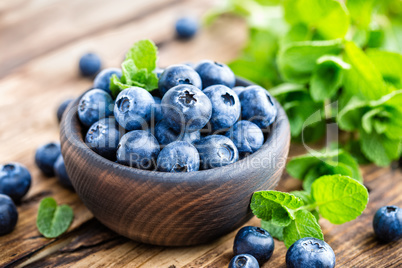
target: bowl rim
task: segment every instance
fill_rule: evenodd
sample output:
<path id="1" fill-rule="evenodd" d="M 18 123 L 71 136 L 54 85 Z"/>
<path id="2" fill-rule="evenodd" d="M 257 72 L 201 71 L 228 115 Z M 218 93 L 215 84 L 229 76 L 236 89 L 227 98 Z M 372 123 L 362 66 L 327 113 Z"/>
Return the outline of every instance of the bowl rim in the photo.
<path id="1" fill-rule="evenodd" d="M 76 141 L 80 142 L 82 146 L 70 145 L 77 148 L 79 152 L 93 158 L 98 162 L 103 164 L 104 167 L 113 168 L 118 168 L 126 174 L 130 173 L 142 177 L 151 177 L 155 180 L 161 183 L 169 183 L 192 182 L 198 185 L 203 181 L 209 181 L 213 178 L 217 177 L 216 174 L 224 174 L 220 179 L 219 183 L 223 183 L 231 179 L 231 176 L 225 176 L 225 174 L 230 174 L 231 170 L 243 169 L 247 168 L 246 161 L 253 161 L 253 159 L 261 159 L 266 152 L 274 152 L 279 150 L 272 141 L 275 137 L 279 139 L 278 134 L 287 134 L 286 141 L 290 142 L 290 133 L 289 122 L 285 112 L 279 102 L 271 95 L 277 107 L 277 115 L 275 121 L 267 128 L 271 129 L 263 145 L 254 153 L 244 158 L 226 166 L 211 169 L 182 173 L 164 172 L 153 170 L 144 170 L 123 165 L 103 157 L 90 149 L 84 141 L 82 124 L 79 122 L 77 110 L 79 100 L 91 88 L 82 94 L 70 103 L 62 119 L 61 135 L 70 136 L 68 135 L 79 136 L 74 137 Z M 248 86 L 256 84 L 242 78 L 236 77 L 236 86 Z M 70 142 L 68 138 L 65 139 L 61 138 L 61 143 L 62 147 L 65 142 Z M 66 120 L 67 115 L 73 114 L 74 118 L 69 116 L 69 120 Z M 71 109 L 75 109 L 72 114 Z"/>

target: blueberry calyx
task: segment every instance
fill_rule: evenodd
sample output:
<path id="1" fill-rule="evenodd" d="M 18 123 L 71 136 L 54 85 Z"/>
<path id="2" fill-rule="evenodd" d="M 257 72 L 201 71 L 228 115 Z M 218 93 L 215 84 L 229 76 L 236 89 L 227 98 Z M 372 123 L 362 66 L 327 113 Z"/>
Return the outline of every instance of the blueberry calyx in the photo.
<path id="1" fill-rule="evenodd" d="M 223 100 L 223 102 L 227 105 L 233 106 L 235 102 L 234 97 L 228 93 L 225 94 L 221 96 Z"/>
<path id="2" fill-rule="evenodd" d="M 184 94 L 180 94 L 182 95 L 179 97 L 180 102 L 187 106 L 192 106 L 198 101 L 196 100 L 198 99 L 194 98 L 195 94 L 192 94 L 188 91 L 184 91 Z"/>

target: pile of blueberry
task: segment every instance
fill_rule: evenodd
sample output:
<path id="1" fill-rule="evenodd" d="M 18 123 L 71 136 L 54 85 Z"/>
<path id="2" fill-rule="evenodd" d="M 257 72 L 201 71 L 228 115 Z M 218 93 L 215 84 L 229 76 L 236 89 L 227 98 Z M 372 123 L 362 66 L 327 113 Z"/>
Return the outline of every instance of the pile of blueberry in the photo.
<path id="1" fill-rule="evenodd" d="M 121 70 L 113 68 L 103 70 L 95 78 L 93 88 L 83 95 L 78 106 L 78 116 L 83 126 L 87 128 L 85 140 L 88 146 L 101 156 L 121 164 L 141 169 L 169 172 L 188 172 L 215 168 L 231 164 L 258 150 L 264 143 L 263 130 L 267 130 L 276 118 L 277 108 L 272 98 L 266 90 L 259 86 L 235 87 L 235 76 L 228 66 L 213 61 L 205 60 L 194 66 L 183 64 L 173 65 L 158 73 L 159 78 L 158 89 L 151 92 L 139 87 L 133 87 L 125 89 L 119 93 L 114 101 L 109 86 L 110 77 L 114 74 L 121 78 Z"/>

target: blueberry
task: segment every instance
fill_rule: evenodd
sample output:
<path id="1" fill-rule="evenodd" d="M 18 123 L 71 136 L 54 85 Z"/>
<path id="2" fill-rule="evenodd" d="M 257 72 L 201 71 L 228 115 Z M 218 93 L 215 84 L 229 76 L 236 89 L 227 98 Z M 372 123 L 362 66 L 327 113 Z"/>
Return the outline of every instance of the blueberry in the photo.
<path id="1" fill-rule="evenodd" d="M 159 171 L 170 172 L 187 172 L 198 171 L 200 162 L 199 159 L 199 155 L 197 150 L 194 146 L 189 143 L 185 141 L 176 141 L 167 145 L 160 153 L 157 159 L 157 168 Z"/>
<path id="2" fill-rule="evenodd" d="M 232 90 L 238 95 L 246 88 L 242 86 L 235 86 L 237 87 L 233 87 Z"/>
<path id="3" fill-rule="evenodd" d="M 95 77 L 93 87 L 99 89 L 101 89 L 105 91 L 111 95 L 110 86 L 110 80 L 113 74 L 114 74 L 119 78 L 121 78 L 122 74 L 122 73 L 121 69 L 117 68 L 108 68 L 103 70 Z"/>
<path id="4" fill-rule="evenodd" d="M 238 150 L 241 157 L 243 157 L 253 153 L 259 149 L 264 143 L 264 138 L 262 130 L 255 124 L 249 121 L 242 120 L 236 123 L 225 135 L 230 138 L 234 143 Z"/>
<path id="5" fill-rule="evenodd" d="M 60 123 L 63 115 L 67 107 L 73 100 L 74 99 L 66 99 L 68 100 L 63 101 L 60 105 L 57 110 L 57 118 L 59 123 Z"/>
<path id="6" fill-rule="evenodd" d="M 164 117 L 169 126 L 177 131 L 181 131 L 183 129 L 187 132 L 193 132 L 202 129 L 207 124 L 211 117 L 212 113 L 212 105 L 209 99 L 201 90 L 194 86 L 190 85 L 178 85 L 178 86 L 171 88 L 164 96 L 162 100 L 162 109 Z"/>
<path id="7" fill-rule="evenodd" d="M 212 106 L 212 115 L 210 120 L 211 126 L 213 130 L 217 130 L 231 127 L 238 119 L 240 115 L 241 109 L 240 102 L 238 97 L 233 90 L 223 85 L 214 85 L 202 90 L 209 98 L 211 102 Z"/>
<path id="8" fill-rule="evenodd" d="M 92 89 L 84 94 L 80 100 L 78 108 L 78 115 L 81 123 L 88 127 L 98 121 L 102 118 L 108 117 L 113 114 L 113 101 L 110 95 L 104 91 L 100 89 Z"/>
<path id="9" fill-rule="evenodd" d="M 325 242 L 319 239 L 306 237 L 298 240 L 288 249 L 286 256 L 286 261 L 287 267 L 292 268 L 303 268 L 308 267 L 315 268 L 330 268 L 335 267 L 335 255 L 331 247 Z"/>
<path id="10" fill-rule="evenodd" d="M 14 203 L 10 197 L 6 195 L 0 194 L 0 235 L 4 235 L 9 233 L 13 230 L 17 223 L 18 219 L 18 212 L 16 207 Z"/>
<path id="11" fill-rule="evenodd" d="M 202 82 L 203 88 L 206 88 L 212 85 L 219 84 L 224 85 L 230 88 L 234 87 L 235 83 L 235 76 L 231 69 L 226 65 L 221 63 L 215 62 L 208 60 L 206 60 L 199 63 L 195 68 L 195 69 L 201 78 Z"/>
<path id="12" fill-rule="evenodd" d="M 52 142 L 41 146 L 36 150 L 35 159 L 36 164 L 41 171 L 47 176 L 50 177 L 54 176 L 54 165 L 61 152 L 60 144 Z"/>
<path id="13" fill-rule="evenodd" d="M 242 111 L 242 119 L 251 121 L 263 129 L 266 128 L 273 123 L 276 117 L 277 113 L 277 109 L 272 97 L 270 95 L 266 90 L 259 86 L 249 86 L 244 90 L 240 93 L 239 98 L 241 103 Z"/>
<path id="14" fill-rule="evenodd" d="M 155 132 L 155 136 L 158 141 L 160 145 L 166 145 L 175 141 L 185 141 L 189 143 L 192 143 L 200 139 L 200 133 L 199 131 L 195 131 L 190 133 L 181 131 L 182 132 L 177 132 L 171 128 L 169 126 L 166 122 L 167 121 L 161 120 L 156 126 L 154 132 Z"/>
<path id="15" fill-rule="evenodd" d="M 242 254 L 249 254 L 255 257 L 259 263 L 261 265 L 269 260 L 273 253 L 274 249 L 274 242 L 272 237 L 266 230 L 259 227 L 251 226 L 247 226 L 240 229 L 236 235 L 234 241 L 233 251 L 235 255 Z"/>
<path id="16" fill-rule="evenodd" d="M 376 235 L 381 241 L 385 242 L 389 242 L 397 240 L 402 237 L 402 209 L 396 206 L 384 206 L 377 210 L 373 220 L 373 227 Z"/>
<path id="17" fill-rule="evenodd" d="M 159 79 L 158 86 L 162 97 L 169 89 L 178 85 L 185 84 L 192 85 L 202 90 L 202 84 L 201 79 L 197 72 L 192 68 L 186 65 L 181 64 L 177 65 L 173 65 L 166 68 Z"/>
<path id="18" fill-rule="evenodd" d="M 154 72 L 157 76 L 158 80 L 160 78 L 164 70 L 165 69 L 157 68 L 154 70 Z"/>
<path id="19" fill-rule="evenodd" d="M 229 264 L 229 268 L 258 268 L 260 267 L 258 262 L 254 256 L 247 254 L 240 254 L 235 256 L 231 259 L 231 260 Z"/>
<path id="20" fill-rule="evenodd" d="M 238 151 L 236 147 L 232 141 L 228 138 L 224 136 L 220 135 L 210 135 L 195 142 L 194 144 L 198 151 L 200 155 L 201 168 L 206 169 L 210 169 L 227 165 L 233 163 L 237 161 L 239 156 Z"/>
<path id="21" fill-rule="evenodd" d="M 54 165 L 54 171 L 56 175 L 56 176 L 61 184 L 62 185 L 67 188 L 73 189 L 73 187 L 69 177 L 67 173 L 65 165 L 63 156 L 61 154 L 57 159 Z"/>
<path id="22" fill-rule="evenodd" d="M 30 173 L 26 167 L 18 163 L 8 163 L 10 164 L 0 165 L 0 194 L 4 194 L 8 196 L 16 202 L 20 201 L 23 196 L 27 193 L 31 185 L 31 177 Z"/>
<path id="23" fill-rule="evenodd" d="M 114 161 L 116 157 L 117 147 L 119 143 L 120 133 L 118 129 L 117 124 L 114 118 L 103 118 L 92 125 L 89 129 L 85 137 L 85 141 L 90 148 L 97 153 L 102 156 L 110 160 Z"/>
<path id="24" fill-rule="evenodd" d="M 155 137 L 150 133 L 146 131 L 142 130 L 136 130 L 127 133 L 122 137 L 118 146 L 117 155 L 117 162 L 125 165 L 130 166 L 137 168 L 144 169 L 152 169 L 156 161 L 158 155 L 160 151 L 159 145 Z"/>
<path id="25" fill-rule="evenodd" d="M 198 24 L 197 20 L 191 17 L 182 17 L 176 21 L 175 29 L 178 36 L 178 37 L 186 39 L 189 38 L 193 37 L 196 33 L 198 29 Z"/>
<path id="26" fill-rule="evenodd" d="M 157 122 L 161 121 L 163 119 L 163 115 L 161 103 L 161 99 L 159 97 L 155 97 L 155 95 L 153 98 L 155 103 L 154 103 L 152 107 L 151 124 L 153 126 L 155 126 Z"/>
<path id="27" fill-rule="evenodd" d="M 127 130 L 137 130 L 146 127 L 150 121 L 152 108 L 155 103 L 154 99 L 150 93 L 146 90 L 142 88 L 138 87 L 132 87 L 124 90 L 119 93 L 116 99 L 114 110 L 114 114 L 117 121 L 120 125 Z"/>
<path id="28" fill-rule="evenodd" d="M 100 70 L 101 66 L 101 61 L 98 55 L 97 55 L 93 53 L 88 53 L 83 55 L 80 59 L 79 64 L 80 71 L 83 76 L 92 76 L 96 74 Z"/>

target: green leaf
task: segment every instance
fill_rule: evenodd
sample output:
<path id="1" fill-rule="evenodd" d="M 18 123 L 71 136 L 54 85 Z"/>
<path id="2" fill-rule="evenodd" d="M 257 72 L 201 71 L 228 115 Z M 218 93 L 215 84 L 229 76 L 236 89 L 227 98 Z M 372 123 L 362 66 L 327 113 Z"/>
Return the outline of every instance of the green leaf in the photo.
<path id="1" fill-rule="evenodd" d="M 284 228 L 283 233 L 284 242 L 286 247 L 289 248 L 293 243 L 302 238 L 307 237 L 312 237 L 323 240 L 324 238 L 323 234 L 317 220 L 312 213 L 306 210 L 300 210 L 295 213 L 295 219 L 289 225 Z"/>
<path id="2" fill-rule="evenodd" d="M 337 118 L 337 122 L 339 126 L 342 130 L 351 131 L 359 129 L 359 128 L 361 124 L 361 120 L 364 114 L 368 109 L 367 106 L 368 106 L 368 102 L 360 99 L 356 97 L 354 97 L 350 99 L 350 100 L 347 104 L 340 112 Z"/>
<path id="3" fill-rule="evenodd" d="M 64 205 L 58 206 L 56 202 L 53 198 L 49 197 L 42 199 L 41 203 L 40 203 L 36 222 L 39 232 L 47 238 L 54 238 L 59 236 L 66 231 L 69 227 L 73 219 L 73 210 L 68 205 Z"/>
<path id="4" fill-rule="evenodd" d="M 369 25 L 371 20 L 371 16 L 375 2 L 375 0 L 347 0 L 346 5 L 349 11 L 352 20 L 354 24 L 363 29 L 367 28 Z"/>
<path id="5" fill-rule="evenodd" d="M 309 81 L 313 71 L 315 69 L 317 60 L 324 55 L 338 55 L 342 50 L 342 40 L 338 39 L 339 40 L 321 41 L 311 41 L 290 43 L 282 48 L 279 52 L 277 60 L 279 69 L 285 80 L 298 83 L 306 83 Z"/>
<path id="6" fill-rule="evenodd" d="M 360 131 L 360 143 L 362 151 L 367 158 L 375 163 L 380 166 L 386 166 L 390 164 L 392 160 L 396 159 L 400 156 L 401 148 L 401 139 L 391 139 L 387 138 L 384 134 L 379 134 L 374 131 L 372 133 L 368 133 L 364 131 Z"/>
<path id="7" fill-rule="evenodd" d="M 304 204 L 304 206 L 306 206 L 314 204 L 315 202 L 312 198 L 310 193 L 306 191 L 292 191 L 290 193 L 303 200 Z M 310 211 L 316 219 L 318 222 L 319 218 L 319 214 L 317 210 L 315 209 L 311 210 Z"/>
<path id="8" fill-rule="evenodd" d="M 396 53 L 374 49 L 367 49 L 366 52 L 367 56 L 380 72 L 382 76 L 385 81 L 394 85 L 399 88 L 402 88 L 402 54 Z"/>
<path id="9" fill-rule="evenodd" d="M 351 66 L 344 62 L 340 58 L 333 56 L 322 56 L 317 60 L 317 64 L 316 68 L 313 72 L 310 83 L 310 91 L 312 98 L 316 101 L 323 101 L 330 98 L 335 95 L 336 91 L 338 90 L 342 83 L 343 75 L 343 69 L 349 69 Z"/>
<path id="10" fill-rule="evenodd" d="M 303 205 L 303 201 L 292 194 L 275 191 L 258 191 L 253 194 L 250 206 L 252 211 L 254 215 L 261 219 L 265 221 L 270 221 L 274 224 L 281 226 L 286 226 L 294 219 L 293 210 L 298 208 Z"/>
<path id="11" fill-rule="evenodd" d="M 133 45 L 127 53 L 126 56 L 126 60 L 132 60 L 137 69 L 145 69 L 150 73 L 156 68 L 157 54 L 157 48 L 154 43 L 150 40 L 140 40 Z"/>
<path id="12" fill-rule="evenodd" d="M 311 193 L 313 198 L 318 206 L 320 215 L 335 224 L 341 224 L 353 220 L 362 214 L 368 202 L 368 193 L 366 188 L 360 183 L 347 176 L 337 175 L 326 175 L 328 176 L 323 176 L 315 181 L 312 185 L 312 189 Z"/>
<path id="13" fill-rule="evenodd" d="M 267 221 L 261 220 L 261 227 L 269 232 L 272 237 L 276 238 L 281 241 L 283 241 L 283 231 L 284 227 L 273 224 L 271 221 Z"/>

